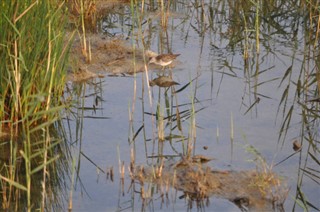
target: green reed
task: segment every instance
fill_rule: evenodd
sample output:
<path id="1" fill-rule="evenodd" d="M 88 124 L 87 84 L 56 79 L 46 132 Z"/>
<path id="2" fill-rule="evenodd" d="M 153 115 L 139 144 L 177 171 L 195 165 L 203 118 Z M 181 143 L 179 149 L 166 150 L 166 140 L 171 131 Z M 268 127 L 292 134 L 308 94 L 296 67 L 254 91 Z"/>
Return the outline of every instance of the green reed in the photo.
<path id="1" fill-rule="evenodd" d="M 18 2 L 7 1 L 1 4 L 2 17 L 0 21 L 2 32 L 0 35 L 1 50 L 0 54 L 3 61 L 0 65 L 2 72 L 0 80 L 1 84 L 1 106 L 3 109 L 0 113 L 0 120 L 4 123 L 9 126 L 13 125 L 15 129 L 19 129 L 18 123 L 25 127 L 33 127 L 46 122 L 56 116 L 58 109 L 56 106 L 61 105 L 61 98 L 64 86 L 65 72 L 64 66 L 66 57 L 65 36 L 63 32 L 64 21 L 61 7 L 64 6 L 56 1 L 52 2 L 48 1 L 33 3 L 33 1 L 26 1 L 22 4 Z"/>
<path id="2" fill-rule="evenodd" d="M 31 0 L 21 1 L 6 0 L 0 3 L 0 55 L 2 59 L 0 66 L 1 73 L 0 80 L 0 136 L 6 134 L 10 135 L 2 139 L 10 146 L 5 150 L 10 152 L 5 161 L 0 163 L 1 195 L 2 209 L 7 210 L 15 207 L 15 210 L 24 209 L 28 211 L 34 210 L 39 207 L 43 212 L 48 202 L 50 193 L 47 189 L 46 185 L 49 178 L 48 171 L 60 155 L 53 154 L 61 140 L 56 140 L 52 134 L 52 125 L 58 120 L 60 110 L 64 107 L 62 101 L 66 73 L 65 69 L 68 47 L 65 33 L 64 2 L 59 0 L 53 1 L 35 1 Z M 39 194 L 40 201 L 34 195 L 35 187 L 42 189 L 42 198 Z M 18 193 L 26 196 L 25 205 L 20 204 L 25 201 L 16 197 Z M 56 175 L 52 174 L 51 179 Z"/>

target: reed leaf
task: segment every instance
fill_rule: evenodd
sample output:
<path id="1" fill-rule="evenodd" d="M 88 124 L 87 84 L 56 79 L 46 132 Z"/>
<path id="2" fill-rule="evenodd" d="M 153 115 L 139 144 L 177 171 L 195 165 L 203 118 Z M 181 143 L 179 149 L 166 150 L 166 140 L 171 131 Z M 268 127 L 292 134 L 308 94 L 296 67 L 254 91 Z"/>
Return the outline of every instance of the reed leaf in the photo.
<path id="1" fill-rule="evenodd" d="M 1 175 L 0 174 L 0 178 L 5 181 L 9 183 L 11 185 L 17 188 L 22 190 L 27 191 L 27 188 L 21 184 L 18 183 L 13 180 L 12 180 Z"/>
<path id="2" fill-rule="evenodd" d="M 54 157 L 49 159 L 47 162 L 40 165 L 32 170 L 31 169 L 30 175 L 36 174 L 35 173 L 40 171 L 46 166 L 47 166 L 57 160 L 57 159 L 61 156 L 57 155 Z"/>

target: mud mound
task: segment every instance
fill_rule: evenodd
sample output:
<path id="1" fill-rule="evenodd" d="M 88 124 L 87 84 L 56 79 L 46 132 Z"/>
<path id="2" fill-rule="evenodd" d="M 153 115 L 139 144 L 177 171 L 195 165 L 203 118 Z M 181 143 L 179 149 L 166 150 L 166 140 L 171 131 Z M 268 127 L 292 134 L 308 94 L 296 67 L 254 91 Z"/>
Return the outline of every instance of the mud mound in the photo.
<path id="1" fill-rule="evenodd" d="M 288 189 L 281 182 L 278 176 L 272 172 L 259 172 L 255 170 L 243 171 L 227 171 L 215 170 L 204 164 L 200 161 L 192 158 L 184 158 L 176 162 L 172 160 L 164 161 L 163 165 L 150 167 L 137 166 L 131 177 L 138 181 L 142 185 L 145 183 L 155 183 L 161 186 L 165 186 L 170 185 L 176 189 L 184 192 L 184 196 L 188 196 L 189 199 L 197 202 L 205 200 L 210 196 L 227 199 L 234 203 L 240 208 L 245 210 L 264 211 L 272 211 L 275 209 L 282 211 L 284 202 L 287 196 Z"/>
<path id="2" fill-rule="evenodd" d="M 107 74 L 131 74 L 144 71 L 145 60 L 149 57 L 143 57 L 143 52 L 140 50 L 134 49 L 126 44 L 121 38 L 112 39 L 103 37 L 102 35 L 92 34 L 87 37 L 87 41 L 86 45 L 90 53 L 84 53 L 83 46 L 84 46 L 80 38 L 76 38 L 73 43 L 70 54 L 70 61 L 71 65 L 70 72 L 68 79 L 74 81 L 80 81 L 96 77 L 101 77 Z"/>

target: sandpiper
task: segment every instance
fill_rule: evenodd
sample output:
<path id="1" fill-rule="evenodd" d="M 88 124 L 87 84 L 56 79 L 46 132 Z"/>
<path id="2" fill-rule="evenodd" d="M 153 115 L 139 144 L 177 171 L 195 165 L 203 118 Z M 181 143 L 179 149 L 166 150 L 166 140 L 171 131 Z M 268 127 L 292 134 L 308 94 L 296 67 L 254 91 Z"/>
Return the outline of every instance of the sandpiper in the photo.
<path id="1" fill-rule="evenodd" d="M 149 58 L 149 64 L 152 63 L 157 64 L 155 65 L 159 65 L 163 67 L 167 66 L 172 63 L 174 59 L 180 55 L 181 54 L 160 54 L 160 55 L 152 57 Z"/>

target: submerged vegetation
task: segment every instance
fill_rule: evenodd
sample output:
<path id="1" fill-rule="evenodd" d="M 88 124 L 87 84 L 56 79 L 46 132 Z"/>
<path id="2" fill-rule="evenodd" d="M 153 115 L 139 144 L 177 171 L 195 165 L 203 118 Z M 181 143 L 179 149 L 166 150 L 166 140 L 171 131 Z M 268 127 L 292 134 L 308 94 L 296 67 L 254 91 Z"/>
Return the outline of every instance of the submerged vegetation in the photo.
<path id="1" fill-rule="evenodd" d="M 229 199 L 243 210 L 258 205 L 247 205 L 250 198 L 256 199 L 254 204 L 264 198 L 274 204 L 276 200 L 281 211 L 287 194 L 278 176 L 273 171 L 274 166 L 278 166 L 293 155 L 300 154 L 297 181 L 294 198 L 293 211 L 299 206 L 306 210 L 320 210 L 318 204 L 308 200 L 308 192 L 304 190 L 303 183 L 307 176 L 320 189 L 319 128 L 320 76 L 320 6 L 318 0 L 284 1 L 243 0 L 230 2 L 222 0 L 164 1 L 119 1 L 123 6 L 116 9 L 107 5 L 110 1 L 89 0 L 19 1 L 4 0 L 0 4 L 0 71 L 0 207 L 4 210 L 50 210 L 61 207 L 65 210 L 67 176 L 71 178 L 69 209 L 72 209 L 73 190 L 79 180 L 80 157 L 84 157 L 100 172 L 108 174 L 113 182 L 113 168 L 108 172 L 103 170 L 81 150 L 83 118 L 104 119 L 110 118 L 85 115 L 88 111 L 93 114 L 102 109 L 102 81 L 90 84 L 96 92 L 86 95 L 86 82 L 66 87 L 67 67 L 82 73 L 96 69 L 99 62 L 99 75 L 91 73 L 91 77 L 101 77 L 100 71 L 117 73 L 121 76 L 133 75 L 133 88 L 129 111 L 129 143 L 131 150 L 130 174 L 133 181 L 137 180 L 141 187 L 142 208 L 147 209 L 149 202 L 144 200 L 156 199 L 155 185 L 160 186 L 160 197 L 168 196 L 169 185 L 184 192 L 183 198 L 188 200 L 188 210 L 194 201 L 200 209 L 211 194 L 219 193 L 218 197 Z M 214 82 L 213 71 L 220 75 L 217 97 L 220 91 L 220 86 L 226 78 L 243 78 L 245 86 L 241 104 L 242 115 L 257 114 L 260 100 L 278 98 L 261 92 L 264 85 L 276 86 L 283 92 L 279 98 L 276 122 L 280 122 L 278 141 L 280 148 L 286 144 L 289 133 L 295 140 L 294 153 L 275 165 L 269 164 L 252 145 L 248 149 L 256 158 L 257 170 L 252 172 L 217 171 L 203 165 L 204 157 L 196 158 L 196 146 L 199 142 L 197 135 L 198 124 L 196 120 L 198 113 L 207 109 L 198 97 L 198 90 L 201 86 L 201 58 L 205 48 L 210 49 L 211 89 L 212 94 Z M 172 32 L 179 28 L 181 32 L 180 38 L 186 43 L 191 42 L 189 36 L 191 29 L 198 36 L 200 52 L 196 76 L 189 76 L 189 82 L 174 81 L 171 67 L 163 67 L 160 77 L 149 77 L 149 69 L 155 68 L 148 64 L 148 52 L 153 46 L 154 36 L 158 38 L 158 53 L 174 53 L 172 46 L 174 42 Z M 272 57 L 283 63 L 281 57 L 289 58 L 291 64 L 275 78 L 263 78 L 277 66 L 264 63 Z M 145 159 L 150 166 L 146 168 L 135 165 L 138 139 L 144 140 Z M 243 200 L 231 191 L 236 187 L 222 187 L 234 183 L 238 177 L 247 185 Z M 70 30 L 76 30 L 79 38 L 74 43 L 70 63 L 67 58 L 71 41 Z M 116 37 L 120 33 L 126 39 L 107 42 L 95 33 L 102 31 L 106 37 Z M 136 129 L 135 117 L 139 103 L 142 107 L 141 121 Z M 69 146 L 78 143 L 80 147 L 76 156 L 70 157 Z M 177 97 L 188 90 L 189 103 L 180 103 Z M 234 122 L 231 114 L 230 142 L 232 151 L 234 139 Z M 70 123 L 74 117 L 76 121 L 76 139 L 71 136 L 72 127 Z M 124 164 L 119 159 L 120 179 L 124 180 Z M 292 129 L 294 116 L 298 116 L 300 129 Z M 279 43 L 290 46 L 291 52 L 280 51 Z M 93 107 L 86 107 L 84 98 L 93 98 Z M 141 100 L 138 94 L 139 80 L 137 72 L 141 72 Z M 131 40 L 132 49 L 127 48 L 122 40 Z M 242 61 L 237 64 L 234 59 L 238 53 Z M 60 119 L 66 107 L 66 122 Z M 133 202 L 135 186 L 131 185 Z M 74 105 L 70 105 L 66 99 L 72 99 Z M 204 44 L 206 39 L 210 40 L 209 45 Z M 215 183 L 215 178 L 219 178 L 219 185 Z M 149 192 L 143 191 L 144 187 L 148 187 Z M 165 152 L 167 143 L 170 151 Z M 121 71 L 115 72 L 120 65 Z M 219 140 L 219 128 L 216 136 Z"/>

